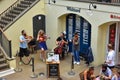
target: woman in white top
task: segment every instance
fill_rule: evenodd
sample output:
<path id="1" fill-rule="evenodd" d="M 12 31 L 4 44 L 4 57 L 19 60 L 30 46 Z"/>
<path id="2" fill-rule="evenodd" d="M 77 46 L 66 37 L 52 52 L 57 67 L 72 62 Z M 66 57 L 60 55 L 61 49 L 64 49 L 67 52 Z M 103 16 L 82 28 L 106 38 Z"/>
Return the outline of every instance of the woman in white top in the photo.
<path id="1" fill-rule="evenodd" d="M 115 50 L 114 52 L 112 44 L 109 44 L 107 45 L 108 49 L 108 53 L 107 58 L 105 62 L 108 66 L 110 69 L 114 68 L 115 64 L 115 60 L 114 62 L 115 58 Z"/>

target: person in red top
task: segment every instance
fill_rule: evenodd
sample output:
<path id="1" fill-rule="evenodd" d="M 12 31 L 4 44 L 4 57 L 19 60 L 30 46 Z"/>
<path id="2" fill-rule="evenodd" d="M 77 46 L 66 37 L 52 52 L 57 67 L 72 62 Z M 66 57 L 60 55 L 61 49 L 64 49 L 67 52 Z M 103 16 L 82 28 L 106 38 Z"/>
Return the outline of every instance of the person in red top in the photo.
<path id="1" fill-rule="evenodd" d="M 43 30 L 39 30 L 37 38 L 37 41 L 39 41 L 39 45 L 41 52 L 41 58 L 43 61 L 44 62 L 46 58 L 46 50 L 48 49 L 46 43 L 47 37 L 44 32 Z"/>

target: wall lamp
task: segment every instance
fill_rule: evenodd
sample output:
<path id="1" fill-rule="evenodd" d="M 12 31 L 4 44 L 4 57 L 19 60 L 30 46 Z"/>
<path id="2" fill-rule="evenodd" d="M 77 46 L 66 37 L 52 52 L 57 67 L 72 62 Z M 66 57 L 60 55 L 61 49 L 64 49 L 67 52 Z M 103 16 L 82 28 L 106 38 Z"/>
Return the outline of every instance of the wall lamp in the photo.
<path id="1" fill-rule="evenodd" d="M 52 0 L 53 3 L 56 3 L 56 0 Z"/>
<path id="2" fill-rule="evenodd" d="M 91 9 L 92 6 L 95 10 L 97 7 L 95 4 L 91 3 L 89 5 L 89 9 L 85 12 L 90 16 L 94 15 L 93 14 L 92 10 Z"/>
<path id="3" fill-rule="evenodd" d="M 91 5 L 95 10 L 97 7 L 95 4 L 91 3 L 90 3 L 89 6 L 89 10 L 91 10 Z"/>
<path id="4" fill-rule="evenodd" d="M 56 0 L 48 0 L 48 4 L 52 3 L 50 2 L 53 1 L 51 2 L 56 3 Z"/>

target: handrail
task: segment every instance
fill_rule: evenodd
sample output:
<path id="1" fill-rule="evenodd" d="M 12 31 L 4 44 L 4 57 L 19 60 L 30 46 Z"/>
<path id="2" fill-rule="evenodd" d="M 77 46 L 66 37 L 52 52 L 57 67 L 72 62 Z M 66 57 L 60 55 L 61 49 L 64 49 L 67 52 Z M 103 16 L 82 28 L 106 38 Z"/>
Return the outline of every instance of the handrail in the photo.
<path id="1" fill-rule="evenodd" d="M 16 57 L 11 57 L 11 58 L 8 56 L 0 44 L 0 49 L 2 52 L 2 53 L 8 61 L 14 60 L 15 58 Z"/>
<path id="2" fill-rule="evenodd" d="M 8 41 L 10 41 L 4 33 L 2 29 L 0 27 L 0 30 Z"/>
<path id="3" fill-rule="evenodd" d="M 8 40 L 8 39 L 4 33 L 2 29 L 0 29 L 0 48 L 4 54 L 4 55 L 8 55 L 5 57 L 9 56 L 7 57 L 12 58 L 12 53 L 11 44 L 11 40 Z"/>

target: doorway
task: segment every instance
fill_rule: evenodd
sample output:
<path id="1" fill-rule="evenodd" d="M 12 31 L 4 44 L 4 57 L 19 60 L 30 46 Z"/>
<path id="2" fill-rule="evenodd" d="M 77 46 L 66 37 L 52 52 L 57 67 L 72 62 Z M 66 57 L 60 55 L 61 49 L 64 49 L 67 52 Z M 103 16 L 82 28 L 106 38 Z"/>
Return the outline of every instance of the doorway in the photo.
<path id="1" fill-rule="evenodd" d="M 40 15 L 42 14 L 38 15 L 37 15 L 33 17 L 33 35 L 34 39 L 37 39 L 37 36 L 40 29 L 44 30 L 45 31 L 46 30 L 45 23 L 45 15 Z M 36 49 L 39 49 L 38 42 L 37 40 L 36 45 Z"/>
<path id="2" fill-rule="evenodd" d="M 88 49 L 91 45 L 91 25 L 87 20 L 80 16 L 75 14 L 68 14 L 66 17 L 66 33 L 67 33 L 66 37 L 69 42 L 69 52 L 73 51 L 72 50 L 72 42 L 71 42 L 75 32 L 77 32 L 79 35 L 79 41 L 80 45 L 79 43 L 80 50 L 80 54 L 81 53 L 85 54 Z"/>
<path id="3" fill-rule="evenodd" d="M 36 40 L 38 32 L 40 29 L 41 29 L 45 31 L 45 15 L 37 15 L 33 17 L 33 35 Z"/>
<path id="4" fill-rule="evenodd" d="M 116 61 L 115 59 L 116 64 L 120 64 L 120 23 L 118 22 L 119 23 L 114 23 L 109 26 L 109 36 L 108 43 L 112 43 L 114 49 L 116 54 L 116 59 L 115 57 Z"/>

